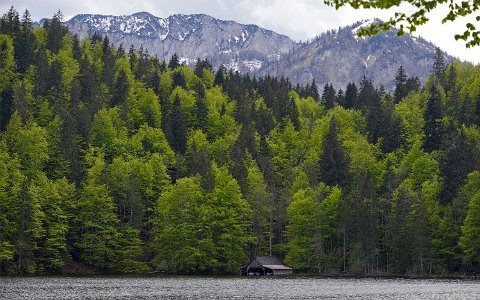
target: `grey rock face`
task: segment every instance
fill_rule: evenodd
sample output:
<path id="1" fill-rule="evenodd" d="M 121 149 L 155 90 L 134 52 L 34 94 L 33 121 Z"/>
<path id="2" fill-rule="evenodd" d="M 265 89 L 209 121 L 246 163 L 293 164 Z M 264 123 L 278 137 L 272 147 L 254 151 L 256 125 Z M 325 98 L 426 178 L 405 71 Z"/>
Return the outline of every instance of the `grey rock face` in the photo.
<path id="1" fill-rule="evenodd" d="M 359 37 L 355 34 L 359 28 L 369 24 L 360 22 L 351 26 L 323 34 L 287 56 L 277 63 L 266 66 L 260 71 L 264 73 L 281 74 L 289 77 L 292 82 L 306 83 L 314 79 L 321 86 L 327 83 L 331 83 L 337 88 L 344 88 L 349 81 L 359 82 L 364 75 L 373 80 L 376 85 L 382 85 L 388 90 L 392 90 L 394 86 L 394 78 L 399 67 L 403 66 L 407 71 L 409 75 L 417 76 L 423 82 L 431 72 L 436 47 L 422 38 L 413 37 L 407 34 L 401 37 L 396 36 L 396 30 L 371 37 Z M 452 61 L 451 57 L 445 56 L 446 61 Z"/>
<path id="2" fill-rule="evenodd" d="M 159 18 L 144 12 L 126 16 L 78 15 L 65 23 L 70 30 L 82 37 L 86 37 L 90 33 L 96 33 L 108 36 L 114 45 L 123 44 L 125 49 L 133 45 L 137 50 L 141 46 L 152 55 L 156 55 L 160 58 L 169 59 L 175 52 L 187 64 L 193 63 L 198 58 L 208 58 L 216 68 L 221 64 L 233 69 L 244 72 L 255 72 L 268 62 L 279 59 L 288 53 L 293 48 L 295 43 L 288 37 L 259 27 L 255 25 L 244 25 L 231 21 L 222 21 L 204 14 L 192 15 L 173 15 L 167 18 Z"/>
<path id="3" fill-rule="evenodd" d="M 167 60 L 176 52 L 182 61 L 192 65 L 197 58 L 207 58 L 215 68 L 222 64 L 231 69 L 256 75 L 269 74 L 279 76 L 288 76 L 292 82 L 304 84 L 315 79 L 320 88 L 326 83 L 331 83 L 337 88 L 344 88 L 349 81 L 358 82 L 364 74 L 378 85 L 382 84 L 388 90 L 393 89 L 395 73 L 400 66 L 404 66 L 409 75 L 418 76 L 423 82 L 431 71 L 436 46 L 420 38 L 413 37 L 407 34 L 398 38 L 395 31 L 365 38 L 359 38 L 356 34 L 358 29 L 372 21 L 362 22 L 320 35 L 311 42 L 299 43 L 292 41 L 289 37 L 252 25 L 245 25 L 230 21 L 219 20 L 205 14 L 187 15 L 175 15 L 165 18 L 159 18 L 145 12 L 141 12 L 128 16 L 78 15 L 65 23 L 70 30 L 82 37 L 87 37 L 90 32 L 108 36 L 116 46 L 123 44 L 125 49 L 133 45 L 136 49 L 143 47 L 150 54 Z"/>

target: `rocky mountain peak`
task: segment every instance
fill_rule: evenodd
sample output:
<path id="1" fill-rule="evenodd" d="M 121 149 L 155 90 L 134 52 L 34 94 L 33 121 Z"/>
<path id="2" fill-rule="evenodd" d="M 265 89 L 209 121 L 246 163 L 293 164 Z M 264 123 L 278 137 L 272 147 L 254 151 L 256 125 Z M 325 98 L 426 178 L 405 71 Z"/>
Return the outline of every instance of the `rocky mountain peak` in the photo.
<path id="1" fill-rule="evenodd" d="M 108 37 L 116 45 L 133 46 L 137 49 L 143 47 L 151 54 L 167 60 L 176 52 L 183 63 L 192 64 L 199 58 L 210 60 L 214 67 L 218 67 L 222 64 L 231 69 L 242 72 L 249 72 L 256 75 L 267 74 L 289 77 L 292 82 L 306 84 L 314 79 L 320 86 L 326 83 L 333 83 L 336 88 L 342 88 L 350 81 L 359 81 L 364 74 L 378 84 L 382 84 L 388 89 L 392 88 L 396 69 L 402 64 L 410 75 L 418 76 L 423 81 L 430 72 L 436 47 L 422 38 L 406 34 L 402 37 L 396 37 L 396 30 L 371 37 L 357 37 L 358 30 L 375 22 L 383 22 L 379 19 L 363 20 L 352 25 L 327 32 L 318 36 L 310 42 L 300 43 L 295 42 L 288 37 L 254 25 L 246 25 L 231 21 L 220 20 L 205 14 L 194 14 L 190 15 L 176 14 L 165 18 L 157 17 L 147 12 L 139 12 L 125 16 L 95 15 L 80 14 L 65 23 L 70 30 L 83 38 L 94 32 Z"/>
<path id="2" fill-rule="evenodd" d="M 281 74 L 289 77 L 294 82 L 307 83 L 314 79 L 321 86 L 327 83 L 331 83 L 337 88 L 344 88 L 349 81 L 358 82 L 365 75 L 379 85 L 383 85 L 388 90 L 393 89 L 396 71 L 401 66 L 405 67 L 409 75 L 418 76 L 423 82 L 431 72 L 436 47 L 421 37 L 415 37 L 408 34 L 398 38 L 396 29 L 370 37 L 358 37 L 357 33 L 360 28 L 368 26 L 374 22 L 383 22 L 378 19 L 361 21 L 349 26 L 330 31 L 318 36 L 312 41 L 303 45 L 289 54 L 276 64 L 269 64 L 259 71 L 263 74 Z M 452 57 L 446 57 L 449 62 Z"/>
<path id="3" fill-rule="evenodd" d="M 126 16 L 78 15 L 65 23 L 72 32 L 84 37 L 91 33 L 96 33 L 109 36 L 110 40 L 116 45 L 122 44 L 126 47 L 133 45 L 136 49 L 141 46 L 151 54 L 156 55 L 161 58 L 169 59 L 176 52 L 184 63 L 192 63 L 198 58 L 208 58 L 216 68 L 222 64 L 229 68 L 243 72 L 253 72 L 258 70 L 264 65 L 271 61 L 277 61 L 294 48 L 295 42 L 286 36 L 259 27 L 255 25 L 245 25 L 232 21 L 219 20 L 204 14 L 195 14 L 191 15 L 177 14 L 164 18 L 156 17 L 146 12 L 141 12 Z"/>

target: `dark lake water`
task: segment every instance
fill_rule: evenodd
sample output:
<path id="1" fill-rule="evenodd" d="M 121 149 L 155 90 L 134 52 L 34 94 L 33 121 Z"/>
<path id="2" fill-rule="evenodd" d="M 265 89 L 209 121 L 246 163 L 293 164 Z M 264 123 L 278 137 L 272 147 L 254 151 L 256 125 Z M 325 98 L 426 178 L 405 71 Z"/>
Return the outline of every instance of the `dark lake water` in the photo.
<path id="1" fill-rule="evenodd" d="M 36 277 L 32 278 L 10 277 L 0 278 L 0 299 L 7 299 L 11 300 L 20 299 L 88 299 L 428 299 L 480 299 L 480 281 L 446 280 L 374 279 L 331 279 L 309 278 L 252 278 L 232 277 L 228 278 L 202 277 L 158 277 L 152 278 L 98 277 L 84 278 L 62 277 Z"/>

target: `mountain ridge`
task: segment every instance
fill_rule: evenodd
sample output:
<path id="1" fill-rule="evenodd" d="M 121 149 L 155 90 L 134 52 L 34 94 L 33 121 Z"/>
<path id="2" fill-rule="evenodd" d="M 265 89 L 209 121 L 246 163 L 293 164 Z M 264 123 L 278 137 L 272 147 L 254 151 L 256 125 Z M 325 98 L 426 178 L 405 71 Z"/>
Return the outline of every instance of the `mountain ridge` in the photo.
<path id="1" fill-rule="evenodd" d="M 395 72 L 402 64 L 410 75 L 418 76 L 423 82 L 430 73 L 436 46 L 420 37 L 414 37 L 406 34 L 402 37 L 396 37 L 396 30 L 371 37 L 356 37 L 358 29 L 373 22 L 382 22 L 378 19 L 360 21 L 337 30 L 330 30 L 306 42 L 295 41 L 289 37 L 253 24 L 243 24 L 228 20 L 221 20 L 205 14 L 176 14 L 163 18 L 144 11 L 122 16 L 95 14 L 79 14 L 65 22 L 70 31 L 84 38 L 93 33 L 107 36 L 114 45 L 128 47 L 132 45 L 137 49 L 142 47 L 150 54 L 166 60 L 177 53 L 181 61 L 190 65 L 198 58 L 209 60 L 215 68 L 224 65 L 229 69 L 254 75 L 263 75 L 288 76 L 293 83 L 304 84 L 315 80 L 319 86 L 330 82 L 337 88 L 344 88 L 349 81 L 357 82 L 364 75 L 388 89 L 392 89 Z M 451 61 L 452 57 L 447 55 L 446 60 Z"/>
<path id="2" fill-rule="evenodd" d="M 382 22 L 378 19 L 355 22 L 353 25 L 329 31 L 316 37 L 278 63 L 267 65 L 260 74 L 274 73 L 289 77 L 294 82 L 307 82 L 313 80 L 322 84 L 331 83 L 337 88 L 343 88 L 349 81 L 357 81 L 364 75 L 371 79 L 377 84 L 382 85 L 388 90 L 392 90 L 394 86 L 394 79 L 397 69 L 402 65 L 410 75 L 417 76 L 423 83 L 430 74 L 437 46 L 420 37 L 414 37 L 407 34 L 400 37 L 396 35 L 397 29 L 370 37 L 360 37 L 356 35 L 359 28 L 367 26 L 372 22 Z M 453 58 L 447 55 L 446 59 L 449 63 Z"/>
<path id="3" fill-rule="evenodd" d="M 180 14 L 172 15 L 166 18 L 159 18 L 144 12 L 124 16 L 110 16 L 81 14 L 64 23 L 69 27 L 70 31 L 84 38 L 90 33 L 96 33 L 108 36 L 111 42 L 116 45 L 122 44 L 126 46 L 133 45 L 137 49 L 141 46 L 151 54 L 168 60 L 175 52 L 179 55 L 181 60 L 190 64 L 198 58 L 208 58 L 216 68 L 223 63 L 229 68 L 244 72 L 250 72 L 260 68 L 263 64 L 287 54 L 295 47 L 295 43 L 288 37 L 252 24 L 245 25 L 232 21 L 219 20 L 205 14 L 185 15 Z"/>

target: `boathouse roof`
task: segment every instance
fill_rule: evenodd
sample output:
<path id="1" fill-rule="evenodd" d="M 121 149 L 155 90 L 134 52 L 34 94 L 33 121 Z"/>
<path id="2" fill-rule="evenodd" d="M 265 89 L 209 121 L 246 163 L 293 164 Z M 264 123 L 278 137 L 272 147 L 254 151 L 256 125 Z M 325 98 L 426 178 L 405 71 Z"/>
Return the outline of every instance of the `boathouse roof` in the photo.
<path id="1" fill-rule="evenodd" d="M 293 269 L 289 267 L 284 265 L 281 260 L 275 257 L 264 256 L 260 256 L 253 259 L 250 263 L 245 266 L 241 268 L 242 273 L 246 274 L 255 273 L 259 273 L 264 275 L 269 274 L 291 274 L 293 271 Z"/>

